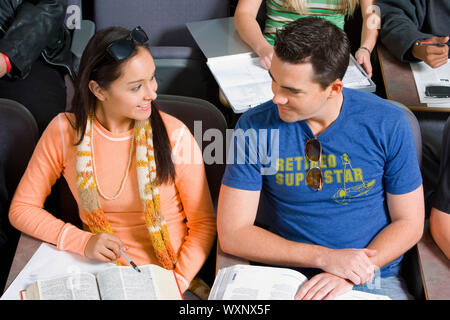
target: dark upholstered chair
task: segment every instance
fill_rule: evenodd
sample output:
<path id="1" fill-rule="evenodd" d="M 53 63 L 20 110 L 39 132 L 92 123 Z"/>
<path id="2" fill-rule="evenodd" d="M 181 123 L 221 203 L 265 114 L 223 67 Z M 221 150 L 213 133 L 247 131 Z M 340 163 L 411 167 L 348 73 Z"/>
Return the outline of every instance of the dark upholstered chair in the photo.
<path id="1" fill-rule="evenodd" d="M 17 186 L 26 168 L 35 146 L 38 140 L 38 128 L 35 120 L 30 112 L 22 105 L 17 102 L 6 99 L 0 99 L 0 189 L 1 193 L 0 220 L 0 237 L 3 243 L 0 243 L 0 254 L 2 258 L 0 260 L 0 292 L 2 292 L 16 248 L 20 233 L 9 224 L 8 216 L 9 206 Z"/>

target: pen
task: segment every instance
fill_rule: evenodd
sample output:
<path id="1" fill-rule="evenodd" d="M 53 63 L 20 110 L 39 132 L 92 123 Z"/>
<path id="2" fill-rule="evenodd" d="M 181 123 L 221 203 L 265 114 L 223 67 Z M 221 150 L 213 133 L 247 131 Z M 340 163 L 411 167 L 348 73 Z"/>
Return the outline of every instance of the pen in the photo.
<path id="1" fill-rule="evenodd" d="M 448 42 L 446 43 L 436 43 L 424 41 L 418 41 L 417 40 L 416 45 L 421 46 L 431 46 L 442 47 L 447 44 L 448 46 Z"/>
<path id="2" fill-rule="evenodd" d="M 141 272 L 141 271 L 133 261 L 121 250 L 123 249 L 119 249 L 120 252 L 128 262 L 133 268 L 134 269 L 139 272 Z"/>

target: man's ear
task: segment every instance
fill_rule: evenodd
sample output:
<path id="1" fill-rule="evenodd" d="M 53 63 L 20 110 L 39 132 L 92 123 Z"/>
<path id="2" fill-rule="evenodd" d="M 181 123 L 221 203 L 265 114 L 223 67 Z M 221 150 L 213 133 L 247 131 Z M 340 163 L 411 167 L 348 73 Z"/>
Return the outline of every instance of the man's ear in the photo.
<path id="1" fill-rule="evenodd" d="M 344 86 L 344 85 L 342 81 L 343 80 L 337 79 L 336 80 L 332 82 L 329 86 L 330 91 L 329 96 L 329 98 L 333 98 L 337 96 L 341 93 Z"/>
<path id="2" fill-rule="evenodd" d="M 106 99 L 106 93 L 104 89 L 100 87 L 100 86 L 96 81 L 92 80 L 90 80 L 88 85 L 90 90 L 96 97 L 99 101 L 105 101 Z"/>

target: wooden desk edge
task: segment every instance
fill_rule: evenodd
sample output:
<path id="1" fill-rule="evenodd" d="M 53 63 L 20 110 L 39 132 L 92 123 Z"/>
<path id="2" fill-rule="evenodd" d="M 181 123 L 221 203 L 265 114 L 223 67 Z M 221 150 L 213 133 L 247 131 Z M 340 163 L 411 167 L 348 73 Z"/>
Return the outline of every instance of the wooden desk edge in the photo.
<path id="1" fill-rule="evenodd" d="M 16 250 L 7 279 L 3 292 L 5 292 L 9 287 L 31 258 L 43 242 L 37 239 L 22 233 L 19 239 Z"/>
<path id="2" fill-rule="evenodd" d="M 391 56 L 389 52 L 385 46 L 379 42 L 376 47 L 378 58 L 379 63 L 385 89 L 386 97 L 389 100 L 393 100 L 405 104 L 411 111 L 422 112 L 450 112 L 450 108 L 429 107 L 425 104 L 421 104 L 418 100 L 419 105 L 407 105 L 398 99 L 393 99 L 389 92 L 388 88 L 389 88 L 387 81 L 386 83 L 385 67 L 383 59 L 386 58 L 386 55 Z M 417 93 L 417 90 L 414 82 L 414 87 Z M 400 62 L 397 63 L 401 64 Z"/>
<path id="3" fill-rule="evenodd" d="M 435 288 L 436 284 L 441 285 L 444 280 L 449 281 L 450 277 L 450 261 L 444 254 L 434 241 L 429 230 L 429 226 L 425 227 L 423 236 L 417 245 L 418 255 L 420 270 L 426 298 L 428 300 L 450 300 L 450 286 L 443 291 L 437 289 L 441 288 Z M 441 279 L 443 274 L 446 279 Z M 437 268 L 438 272 L 435 272 Z"/>

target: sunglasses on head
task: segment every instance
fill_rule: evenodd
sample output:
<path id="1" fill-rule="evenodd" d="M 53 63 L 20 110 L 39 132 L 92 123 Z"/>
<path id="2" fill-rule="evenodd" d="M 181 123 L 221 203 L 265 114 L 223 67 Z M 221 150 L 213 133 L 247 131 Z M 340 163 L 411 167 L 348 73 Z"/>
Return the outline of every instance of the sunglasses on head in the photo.
<path id="1" fill-rule="evenodd" d="M 112 61 L 121 61 L 127 59 L 133 52 L 137 43 L 141 45 L 147 42 L 149 39 L 147 35 L 143 29 L 139 26 L 137 26 L 125 37 L 117 40 L 113 42 L 107 47 L 105 56 L 93 70 L 93 71 L 97 70 L 100 66 L 104 65 Z"/>
<path id="2" fill-rule="evenodd" d="M 319 140 L 315 138 L 313 139 L 306 140 L 305 149 L 305 154 L 309 161 L 313 161 L 314 165 L 313 167 L 312 165 L 306 174 L 306 184 L 313 189 L 319 191 L 322 189 L 323 181 L 322 171 L 320 167 L 320 163 L 322 152 L 322 148 Z"/>

